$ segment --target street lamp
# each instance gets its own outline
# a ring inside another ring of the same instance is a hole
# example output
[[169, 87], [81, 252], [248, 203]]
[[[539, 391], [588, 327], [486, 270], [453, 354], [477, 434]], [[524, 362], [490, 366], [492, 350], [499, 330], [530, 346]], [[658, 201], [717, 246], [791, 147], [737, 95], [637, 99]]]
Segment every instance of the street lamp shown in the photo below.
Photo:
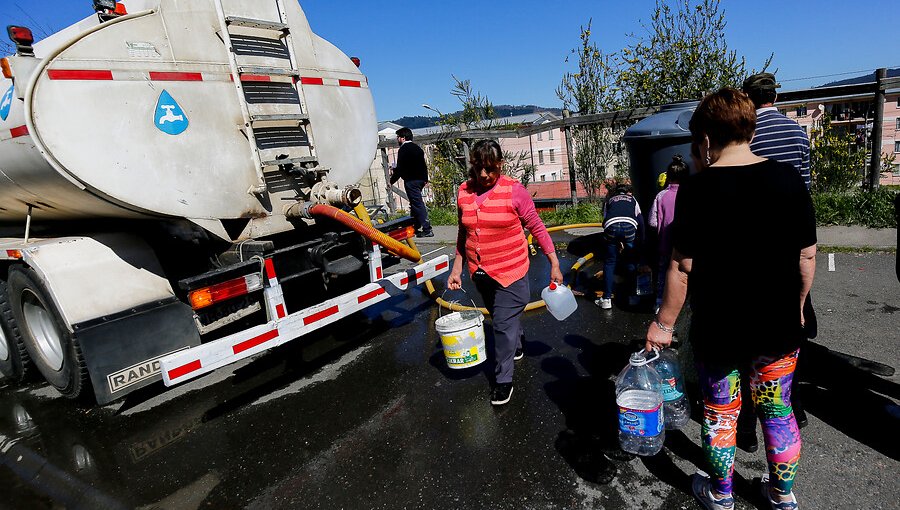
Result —
[[438, 109], [431, 106], [427, 104], [423, 103], [421, 106], [424, 108], [432, 111], [435, 112], [442, 118], [444, 117], [443, 113], [438, 110]]

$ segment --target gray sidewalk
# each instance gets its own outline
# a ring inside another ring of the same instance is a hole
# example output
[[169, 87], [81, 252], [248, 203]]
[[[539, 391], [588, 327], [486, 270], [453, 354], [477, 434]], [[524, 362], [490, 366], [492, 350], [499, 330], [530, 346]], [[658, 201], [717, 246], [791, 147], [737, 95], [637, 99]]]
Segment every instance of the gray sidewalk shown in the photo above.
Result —
[[[897, 249], [897, 229], [871, 229], [863, 227], [828, 226], [816, 228], [819, 246], [847, 248]], [[456, 241], [457, 231], [457, 226], [435, 226], [433, 229], [435, 234], [434, 238], [420, 238], [415, 240], [420, 244], [451, 244]], [[596, 232], [596, 229], [575, 229], [566, 232], [578, 236]]]

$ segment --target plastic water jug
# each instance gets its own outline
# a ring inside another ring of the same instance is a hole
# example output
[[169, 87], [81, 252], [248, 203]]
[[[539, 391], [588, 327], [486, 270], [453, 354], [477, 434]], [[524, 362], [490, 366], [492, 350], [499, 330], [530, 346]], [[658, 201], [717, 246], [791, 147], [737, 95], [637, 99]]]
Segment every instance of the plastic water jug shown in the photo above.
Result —
[[665, 438], [663, 401], [659, 389], [663, 381], [655, 370], [649, 363], [659, 357], [658, 352], [648, 360], [644, 351], [640, 351], [631, 355], [628, 366], [625, 367], [616, 380], [616, 400], [619, 410], [619, 439], [622, 450], [641, 456], [653, 456], [661, 450]]
[[676, 352], [671, 349], [665, 349], [660, 352], [659, 357], [652, 364], [662, 380], [660, 390], [664, 403], [665, 429], [670, 430], [681, 429], [690, 419], [690, 405], [684, 391], [683, 380]]
[[554, 282], [542, 290], [541, 296], [545, 303], [548, 310], [557, 320], [561, 321], [565, 319], [577, 309], [577, 304], [571, 289], [563, 285], [558, 285]]

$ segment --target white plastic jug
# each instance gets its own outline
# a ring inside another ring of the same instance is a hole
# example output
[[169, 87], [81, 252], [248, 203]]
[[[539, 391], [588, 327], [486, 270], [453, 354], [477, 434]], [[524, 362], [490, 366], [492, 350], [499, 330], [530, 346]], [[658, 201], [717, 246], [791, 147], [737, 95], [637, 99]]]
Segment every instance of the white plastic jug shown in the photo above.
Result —
[[577, 309], [577, 304], [574, 296], [571, 290], [567, 287], [563, 285], [558, 285], [554, 282], [542, 290], [541, 296], [550, 312], [557, 320], [561, 321], [565, 319]]

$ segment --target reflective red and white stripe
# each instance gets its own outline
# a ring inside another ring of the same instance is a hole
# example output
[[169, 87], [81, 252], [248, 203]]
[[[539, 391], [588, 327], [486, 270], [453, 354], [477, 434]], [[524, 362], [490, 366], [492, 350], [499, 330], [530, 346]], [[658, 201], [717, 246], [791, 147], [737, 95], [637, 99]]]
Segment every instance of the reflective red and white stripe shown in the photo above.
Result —
[[369, 256], [369, 265], [370, 281], [374, 282], [381, 279], [383, 276], [383, 268], [382, 257], [380, 247], [378, 244], [373, 242], [368, 254]]
[[[416, 282], [410, 282], [406, 272], [393, 274], [385, 278], [379, 283], [371, 283], [354, 291], [256, 327], [186, 350], [171, 354], [161, 359], [161, 369], [164, 383], [168, 386], [175, 385], [248, 357], [288, 342], [388, 298], [389, 294], [381, 284], [392, 285], [406, 291], [409, 286], [437, 276], [447, 271], [449, 264], [448, 256], [444, 255], [415, 267]], [[270, 280], [275, 276], [273, 270]]]
[[9, 129], [0, 130], [0, 141], [2, 141], [21, 137], [29, 135], [28, 127], [23, 125]]
[[[55, 81], [142, 81], [165, 82], [212, 82], [233, 81], [234, 77], [231, 73], [217, 72], [154, 71], [146, 70], [105, 70], [51, 69], [46, 72], [49, 79]], [[303, 85], [322, 86], [331, 86], [349, 88], [368, 88], [367, 79], [345, 79], [316, 76], [301, 76], [296, 79], [289, 76], [244, 74], [240, 76], [242, 82], [289, 82], [293, 80]]]
[[278, 283], [274, 266], [273, 259], [265, 259], [265, 272], [268, 283], [264, 291], [264, 295], [268, 312], [268, 316], [270, 320], [283, 319], [286, 315], [286, 310], [282, 287]]

